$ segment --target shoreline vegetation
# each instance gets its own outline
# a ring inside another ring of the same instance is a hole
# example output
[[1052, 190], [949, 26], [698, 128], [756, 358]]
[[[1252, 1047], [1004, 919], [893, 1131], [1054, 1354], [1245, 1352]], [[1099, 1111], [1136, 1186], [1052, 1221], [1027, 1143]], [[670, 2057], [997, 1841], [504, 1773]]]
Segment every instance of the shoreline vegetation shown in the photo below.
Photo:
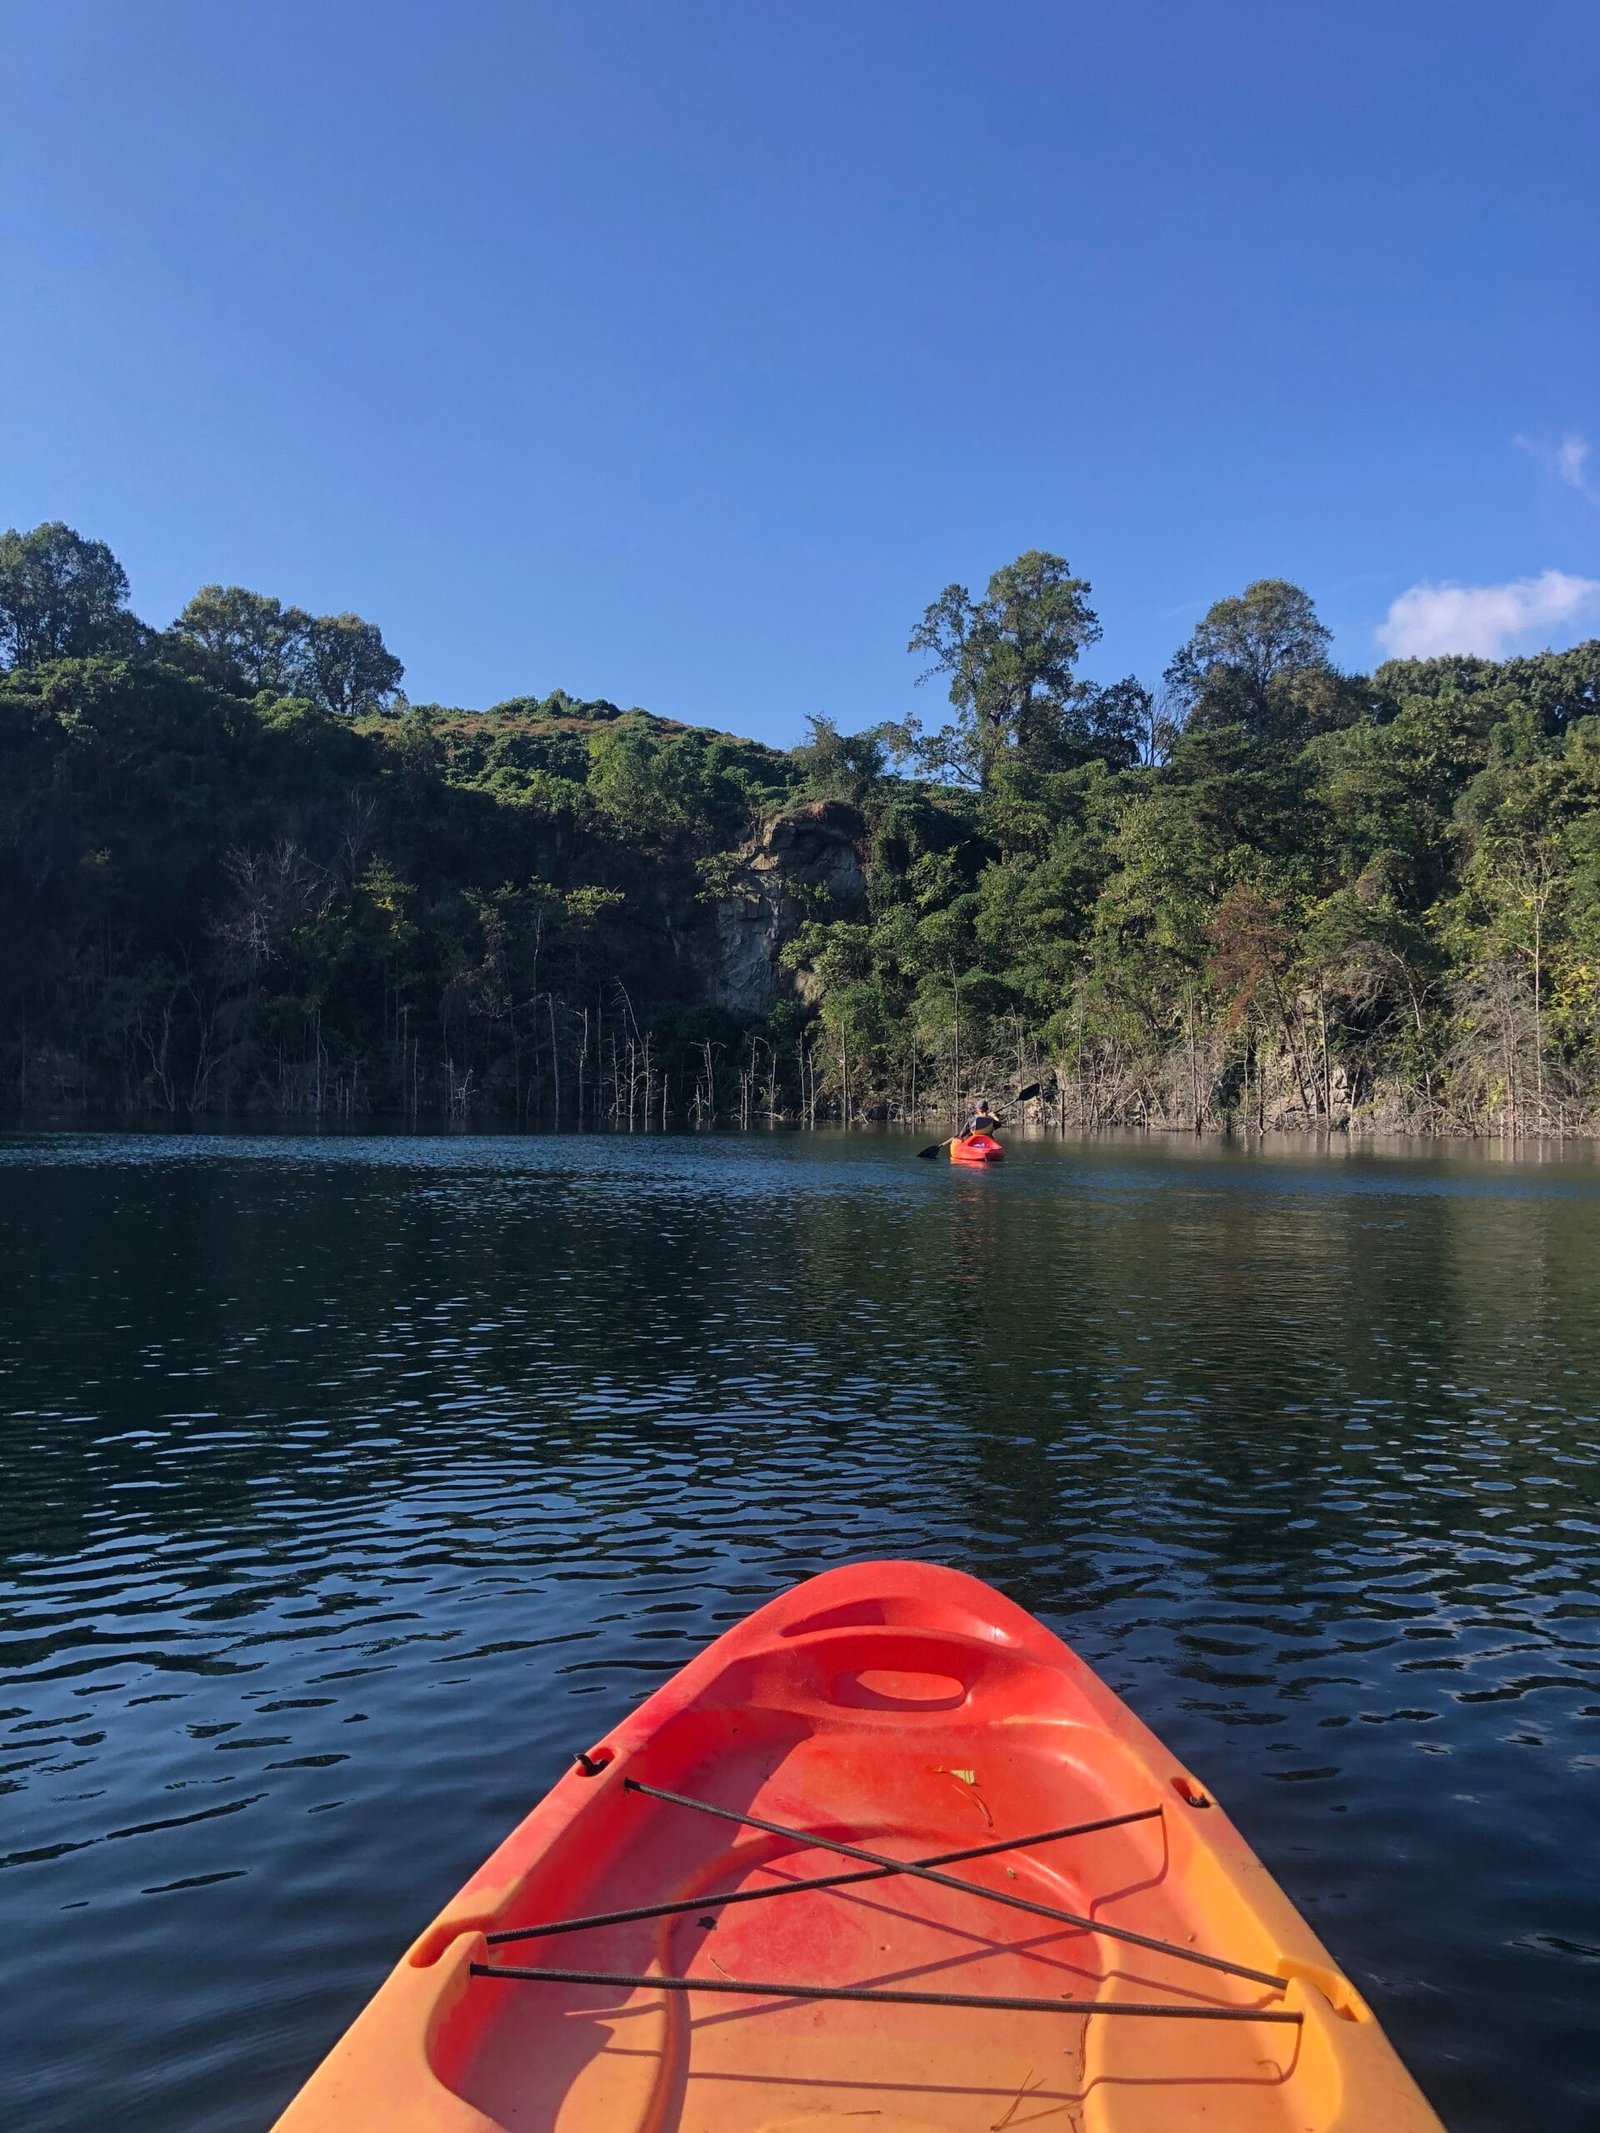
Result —
[[0, 1106], [13, 1115], [611, 1127], [952, 1123], [973, 1096], [1041, 1084], [1014, 1123], [1067, 1135], [1103, 1129], [1576, 1138], [1600, 1135], [1600, 641], [1526, 658], [1391, 660], [1369, 676], [1338, 671], [1309, 595], [1277, 579], [1216, 602], [1157, 682], [1088, 683], [1076, 667], [1100, 633], [1087, 582], [1037, 550], [995, 572], [981, 598], [948, 586], [911, 631], [944, 722], [902, 717], [847, 735], [821, 717], [790, 751], [560, 692], [475, 711], [408, 702], [381, 631], [354, 615], [315, 617], [239, 587], [204, 587], [165, 630], [139, 622], [112, 552], [59, 524], [0, 536]]

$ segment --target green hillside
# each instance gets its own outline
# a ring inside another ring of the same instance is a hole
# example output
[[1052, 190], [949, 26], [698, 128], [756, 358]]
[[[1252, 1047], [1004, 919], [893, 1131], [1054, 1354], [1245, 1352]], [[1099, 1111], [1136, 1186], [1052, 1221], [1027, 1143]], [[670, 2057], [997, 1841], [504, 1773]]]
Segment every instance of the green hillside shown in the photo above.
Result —
[[961, 1093], [1039, 1080], [1049, 1123], [1592, 1131], [1600, 1101], [1600, 644], [1498, 664], [1464, 657], [1337, 672], [1308, 595], [1276, 580], [1219, 602], [1154, 685], [1085, 683], [1077, 664], [1099, 633], [1087, 583], [1038, 552], [998, 571], [981, 599], [948, 587], [911, 631], [945, 713], [932, 731], [902, 716], [850, 737], [821, 722], [790, 752], [559, 692], [476, 711], [408, 704], [381, 632], [353, 615], [315, 618], [238, 588], [206, 587], [166, 630], [137, 622], [111, 553], [57, 525], [0, 539], [0, 1083], [12, 1110], [438, 1117], [630, 1124], [948, 1115]]

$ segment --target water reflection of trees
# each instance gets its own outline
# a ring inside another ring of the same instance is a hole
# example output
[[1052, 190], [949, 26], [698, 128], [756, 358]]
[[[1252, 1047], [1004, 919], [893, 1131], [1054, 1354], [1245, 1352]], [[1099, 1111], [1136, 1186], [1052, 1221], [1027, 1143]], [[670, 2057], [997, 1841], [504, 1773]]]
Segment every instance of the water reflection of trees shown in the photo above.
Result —
[[[938, 1533], [964, 1523], [976, 1558], [1044, 1607], [1081, 1606], [1114, 1542], [1169, 1531], [1216, 1574], [1251, 1568], [1288, 1591], [1306, 1583], [1324, 1556], [1474, 1519], [1473, 1408], [1594, 1409], [1595, 1341], [1586, 1293], [1593, 1202], [1490, 1189], [1441, 1190], [1438, 1163], [1398, 1174], [1392, 1194], [1352, 1172], [1094, 1154], [1076, 1165], [1026, 1156], [1009, 1175], [905, 1180], [888, 1151], [772, 1152], [755, 1182], [722, 1145], [723, 1176], [680, 1143], [626, 1151], [604, 1142], [541, 1169], [518, 1158], [519, 1143], [461, 1143], [453, 1161], [320, 1161], [295, 1143], [282, 1160], [16, 1169], [18, 1217], [7, 1232], [10, 1485], [0, 1515], [7, 1553], [73, 1554], [111, 1514], [122, 1528], [245, 1533], [292, 1507], [434, 1488], [447, 1519], [453, 1470], [498, 1471], [507, 1490], [563, 1487], [565, 1464], [615, 1440], [695, 1468], [722, 1488], [745, 1461], [778, 1487], [785, 1467], [813, 1488], [832, 1460], [870, 1488], [874, 1456], [893, 1467]], [[1550, 1420], [1535, 1435], [1511, 1427], [1495, 1459], [1511, 1485], [1546, 1458]]]

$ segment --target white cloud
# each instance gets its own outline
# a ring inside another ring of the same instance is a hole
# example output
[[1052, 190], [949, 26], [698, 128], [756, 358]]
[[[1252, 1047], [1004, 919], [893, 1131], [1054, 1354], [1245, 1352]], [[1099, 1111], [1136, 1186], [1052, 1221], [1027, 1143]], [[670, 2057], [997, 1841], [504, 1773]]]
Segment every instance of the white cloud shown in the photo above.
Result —
[[1575, 490], [1592, 504], [1600, 505], [1600, 486], [1589, 475], [1588, 468], [1594, 449], [1585, 438], [1575, 433], [1569, 433], [1555, 445], [1520, 435], [1513, 441], [1567, 486]]
[[1543, 632], [1543, 639], [1600, 611], [1600, 581], [1551, 569], [1535, 577], [1488, 586], [1420, 583], [1396, 597], [1376, 635], [1379, 647], [1392, 658], [1422, 658], [1454, 653], [1499, 658], [1520, 647], [1517, 642]]
[[1562, 480], [1594, 502], [1600, 502], [1600, 492], [1589, 481], [1585, 471], [1592, 449], [1587, 440], [1570, 433], [1555, 450], [1555, 468]]

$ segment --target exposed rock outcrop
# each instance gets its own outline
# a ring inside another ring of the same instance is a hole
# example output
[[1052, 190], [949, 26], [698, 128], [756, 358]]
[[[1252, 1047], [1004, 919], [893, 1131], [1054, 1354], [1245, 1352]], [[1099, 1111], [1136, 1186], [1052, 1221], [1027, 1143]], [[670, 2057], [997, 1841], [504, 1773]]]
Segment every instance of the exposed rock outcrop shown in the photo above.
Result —
[[860, 853], [866, 826], [855, 809], [838, 802], [822, 802], [771, 818], [736, 856], [726, 892], [714, 903], [714, 957], [706, 975], [706, 995], [714, 1004], [738, 1013], [765, 1013], [785, 993], [804, 993], [804, 983], [781, 966], [781, 953], [809, 917], [849, 917], [864, 908], [867, 881]]

